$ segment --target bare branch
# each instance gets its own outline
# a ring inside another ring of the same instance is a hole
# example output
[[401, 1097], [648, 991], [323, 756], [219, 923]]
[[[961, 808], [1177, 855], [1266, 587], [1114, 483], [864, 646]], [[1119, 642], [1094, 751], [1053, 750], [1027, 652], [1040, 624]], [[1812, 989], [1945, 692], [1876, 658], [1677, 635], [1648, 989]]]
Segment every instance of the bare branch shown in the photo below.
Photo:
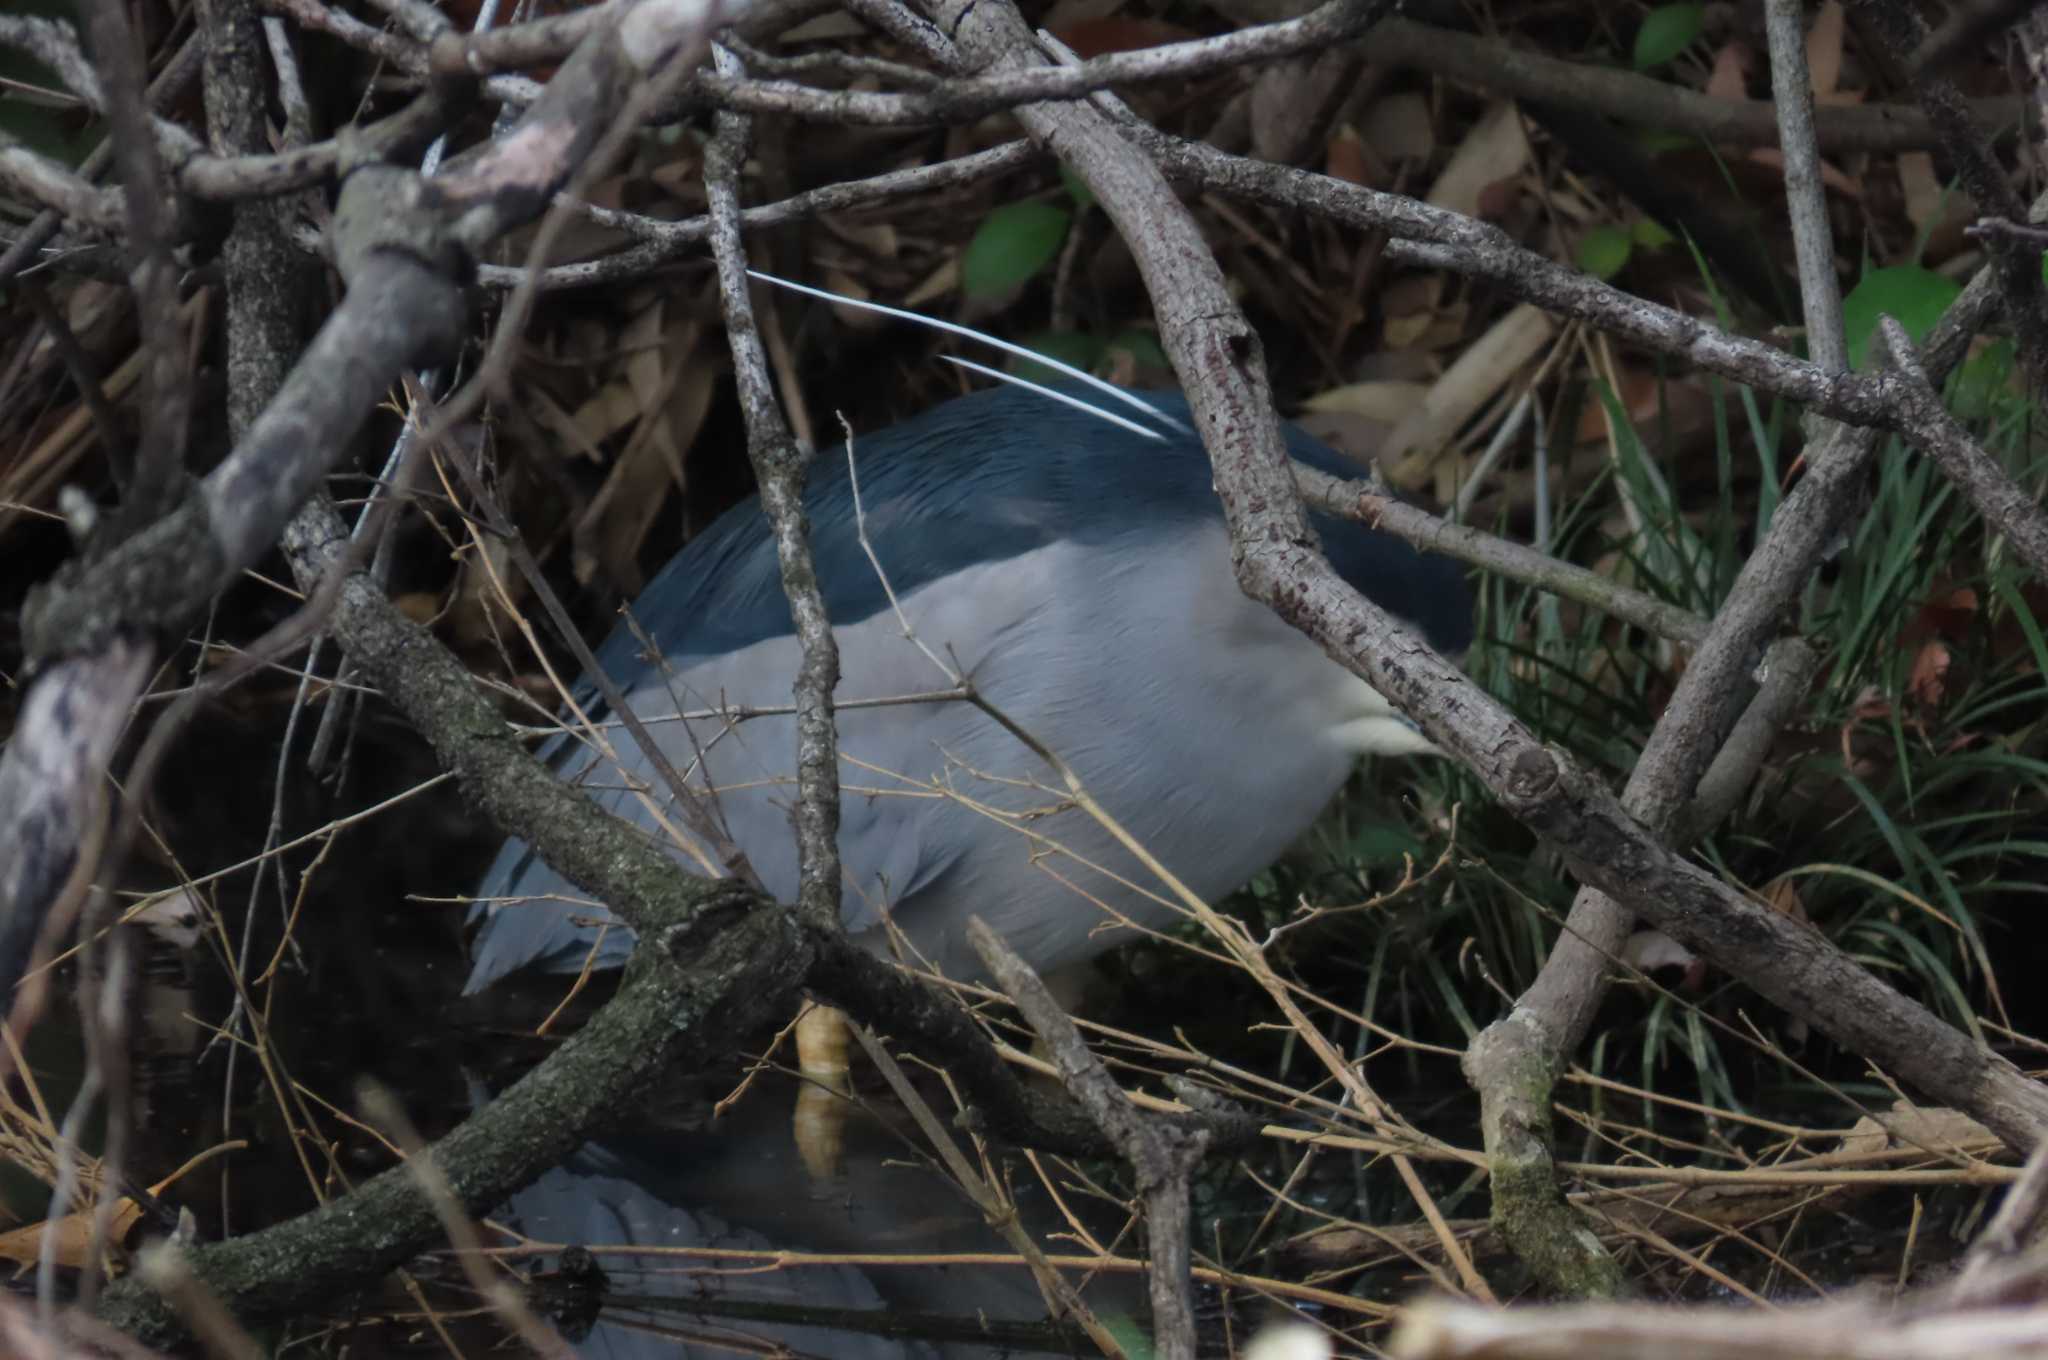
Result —
[[1784, 178], [1799, 269], [1801, 297], [1805, 315], [1809, 356], [1822, 368], [1840, 372], [1848, 369], [1839, 283], [1834, 267], [1832, 234], [1820, 172], [1820, 152], [1815, 134], [1813, 89], [1807, 64], [1804, 7], [1796, 0], [1766, 0], [1766, 18], [1775, 106], [1783, 131]]
[[1156, 1354], [1164, 1360], [1193, 1360], [1196, 1352], [1189, 1246], [1191, 1177], [1211, 1142], [1207, 1128], [1145, 1117], [1132, 1104], [1036, 975], [978, 915], [967, 926], [969, 940], [1000, 989], [1009, 995], [1052, 1054], [1064, 1084], [1132, 1168], [1143, 1204], [1148, 1238], [1148, 1279]]
[[[198, 73], [201, 61], [201, 43], [195, 38], [188, 38], [179, 48], [150, 87], [148, 97], [152, 108], [160, 112], [180, 95]], [[56, 233], [63, 219], [55, 210], [46, 210], [36, 216], [0, 257], [0, 284], [6, 283], [28, 266], [34, 256]], [[113, 160], [111, 142], [102, 141], [79, 168], [79, 175], [89, 182], [104, 172]]]
[[[740, 224], [738, 184], [750, 137], [749, 120], [740, 113], [722, 113], [705, 155], [705, 182], [722, 305], [748, 436], [748, 454], [758, 479], [760, 500], [771, 525], [784, 589], [801, 650], [801, 663], [795, 679], [798, 805], [795, 819], [799, 857], [798, 907], [813, 928], [834, 930], [840, 921], [839, 768], [832, 696], [840, 680], [839, 653], [812, 556], [802, 492], [812, 453], [797, 444], [778, 408], [752, 310]], [[716, 47], [712, 58], [721, 74], [738, 70], [738, 59]]]
[[1711, 627], [1708, 620], [1623, 585], [1609, 577], [1471, 527], [1453, 524], [1362, 482], [1347, 482], [1297, 462], [1292, 469], [1304, 500], [1322, 510], [1381, 528], [1424, 550], [1454, 557], [1500, 575], [1600, 610], [1664, 639], [1690, 643], [1702, 641]]
[[[100, 655], [62, 661], [29, 690], [0, 765], [0, 807], [8, 810], [6, 833], [15, 848], [0, 859], [0, 902], [48, 906], [77, 870], [77, 848], [91, 839], [86, 829], [97, 825], [108, 762], [127, 723], [130, 707], [147, 681], [154, 652], [147, 646], [120, 641]], [[7, 995], [26, 970], [44, 919], [42, 912], [17, 911], [0, 916], [0, 974], [9, 980]]]
[[[1373, 31], [1372, 54], [1377, 59], [1410, 66], [1500, 95], [1549, 101], [1604, 115], [1632, 126], [1696, 135], [1719, 146], [1781, 146], [1777, 114], [1770, 101], [1721, 99], [1668, 81], [1591, 63], [1561, 60], [1523, 49], [1501, 40], [1485, 39], [1395, 16]], [[1901, 105], [1833, 106], [1816, 111], [1815, 130], [1820, 150], [1833, 154], [1920, 149], [1938, 145], [1941, 137], [1923, 112]], [[2024, 113], [2018, 98], [1979, 101], [1972, 107], [1979, 119], [1998, 125], [2013, 123]]]
[[[1935, 70], [1922, 67], [1913, 77], [1915, 95], [1941, 137], [1941, 146], [1953, 160], [1960, 183], [1986, 215], [2017, 221], [2026, 218], [2023, 206], [1981, 132], [1978, 121], [1953, 82]], [[1993, 264], [2002, 281], [2002, 305], [2016, 335], [2022, 368], [2036, 397], [2048, 392], [2048, 310], [2038, 252], [2006, 239], [1993, 238]], [[1855, 0], [1854, 8], [1868, 18], [1894, 59], [1903, 62], [1928, 39], [1925, 23], [1903, 0]]]
[[[958, 158], [845, 183], [823, 186], [775, 203], [741, 210], [741, 224], [748, 229], [761, 229], [832, 212], [850, 212], [878, 207], [905, 197], [970, 184], [1042, 159], [1044, 154], [1028, 141], [1016, 141]], [[553, 266], [541, 272], [535, 281], [542, 290], [588, 287], [641, 275], [683, 256], [710, 236], [710, 218], [705, 215], [673, 222], [575, 202], [572, 209], [595, 222], [643, 237], [646, 243], [589, 262]], [[490, 287], [510, 288], [528, 278], [523, 270], [487, 264], [479, 268], [479, 282]]]
[[1941, 465], [1945, 474], [1964, 492], [1991, 529], [2005, 535], [2038, 577], [2048, 580], [2048, 521], [2035, 499], [1951, 415], [1932, 386], [1905, 331], [1893, 317], [1881, 317], [1880, 327], [1889, 355], [1908, 382], [1901, 395], [1910, 415], [1904, 423], [1907, 440]]
[[125, 227], [123, 204], [118, 191], [98, 189], [60, 163], [11, 141], [0, 142], [0, 187], [32, 203], [42, 205], [58, 217], [71, 220], [117, 237]]

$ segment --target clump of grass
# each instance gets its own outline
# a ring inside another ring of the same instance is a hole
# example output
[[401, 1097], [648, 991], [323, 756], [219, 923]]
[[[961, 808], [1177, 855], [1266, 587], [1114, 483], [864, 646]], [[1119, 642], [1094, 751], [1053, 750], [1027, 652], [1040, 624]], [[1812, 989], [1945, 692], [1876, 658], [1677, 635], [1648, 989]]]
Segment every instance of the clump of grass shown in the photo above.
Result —
[[[2048, 878], [2048, 655], [2022, 573], [1935, 468], [1895, 447], [1883, 454], [1870, 499], [1838, 557], [1806, 593], [1798, 626], [1825, 658], [1817, 687], [1738, 813], [1695, 852], [1718, 871], [1782, 909], [1799, 911], [1850, 952], [1955, 1023], [1975, 1027], [1981, 1014], [2024, 1029], [2028, 1017], [2010, 1015], [1991, 964], [2027, 928]], [[1457, 807], [1458, 865], [1397, 903], [1350, 920], [1298, 964], [1310, 980], [1355, 974], [1345, 999], [1367, 998], [1385, 1023], [1420, 1041], [1460, 1047], [1534, 977], [1574, 893], [1563, 867], [1452, 763], [1396, 762], [1365, 773], [1298, 854], [1256, 883], [1237, 908], [1277, 923], [1299, 903], [1362, 900], [1397, 877], [1403, 856], [1426, 862], [1439, 852]], [[1787, 412], [1740, 389], [1717, 389], [1712, 487], [1681, 501], [1681, 479], [1638, 440], [1609, 391], [1593, 387], [1618, 432], [1608, 471], [1559, 510], [1553, 552], [1626, 575], [1634, 585], [1705, 614], [1715, 609], [1778, 504]], [[1676, 678], [1673, 649], [1634, 630], [1509, 582], [1487, 578], [1478, 585], [1480, 628], [1469, 671], [1535, 731], [1621, 783]], [[1792, 1093], [1831, 1101], [1768, 1048], [1774, 1043], [1836, 1078], [1859, 1080], [1861, 1065], [1830, 1053], [1729, 979], [1714, 977], [1701, 998], [1638, 989], [1610, 1004], [1587, 1062], [1651, 1091], [1670, 1089], [1735, 1110]], [[2024, 404], [1978, 370], [1960, 381], [1976, 384], [1975, 428], [2033, 486], [2047, 470], [2029, 441]], [[1711, 1019], [1758, 1021], [1761, 1041], [1734, 1040]]]

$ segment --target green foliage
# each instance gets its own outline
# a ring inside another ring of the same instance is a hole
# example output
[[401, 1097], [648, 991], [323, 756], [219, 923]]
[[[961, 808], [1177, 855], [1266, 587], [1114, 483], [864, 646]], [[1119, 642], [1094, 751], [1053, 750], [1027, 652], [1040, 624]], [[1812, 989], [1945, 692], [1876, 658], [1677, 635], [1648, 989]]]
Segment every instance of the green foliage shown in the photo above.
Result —
[[1644, 249], [1656, 250], [1676, 243], [1677, 238], [1653, 218], [1644, 217], [1636, 220], [1629, 228], [1629, 235], [1633, 244]]
[[1628, 231], [1620, 226], [1604, 224], [1593, 228], [1581, 238], [1576, 254], [1576, 263], [1582, 271], [1604, 281], [1617, 276], [1628, 262], [1632, 249], [1632, 240]]
[[[1884, 455], [1869, 506], [1806, 595], [1798, 627], [1825, 658], [1817, 688], [1737, 814], [1696, 851], [1725, 879], [1797, 910], [1862, 962], [1954, 1023], [1970, 1028], [2001, 1009], [1992, 963], [2048, 893], [2048, 640], [2028, 601], [2026, 575], [1931, 464], [1895, 448]], [[1396, 882], [1403, 855], [1425, 866], [1443, 852], [1448, 809], [1458, 808], [1455, 869], [1351, 921], [1351, 942], [1305, 948], [1294, 964], [1304, 970], [1348, 958], [1366, 979], [1358, 1003], [1391, 1031], [1456, 1050], [1535, 976], [1574, 894], [1570, 874], [1469, 775], [1447, 762], [1411, 761], [1370, 770], [1300, 853], [1265, 877], [1252, 907], [1269, 928], [1306, 901], [1360, 901]], [[1794, 413], [1745, 389], [1709, 382], [1714, 408], [1712, 464], [1681, 468], [1651, 439], [1638, 437], [1611, 391], [1590, 390], [1615, 423], [1615, 449], [1605, 471], [1556, 510], [1554, 551], [1705, 614], [1718, 607], [1776, 507]], [[1620, 785], [1675, 683], [1679, 655], [1653, 637], [1497, 578], [1478, 577], [1479, 634], [1467, 671], [1537, 733]], [[1839, 1117], [1837, 1099], [1746, 1036], [1746, 1019], [1838, 1089], [1855, 1088], [1861, 1064], [1793, 1026], [1724, 974], [1708, 994], [1675, 996], [1637, 985], [1621, 988], [1585, 1061], [1595, 1073], [1733, 1110], [1806, 1101]], [[1950, 401], [2029, 486], [2048, 472], [2031, 444], [2024, 399], [2010, 390], [2011, 353], [1990, 345], [1951, 386]], [[1928, 685], [1930, 646], [1953, 657], [1944, 688]], [[1455, 1074], [1410, 1055], [1415, 1081], [1456, 1082]], [[1631, 1116], [1652, 1127], [1672, 1116], [1647, 1101]], [[1928, 633], [1928, 605], [1952, 598], [1958, 604]], [[1347, 994], [1318, 977], [1324, 995]]]
[[1951, 387], [1950, 399], [1953, 414], [1964, 421], [1988, 421], [2016, 416], [2025, 419], [2025, 396], [2012, 390], [2016, 364], [2016, 351], [2012, 340], [2002, 339], [1991, 343], [1965, 361]]
[[970, 299], [998, 298], [1028, 281], [1056, 260], [1071, 220], [1070, 210], [1055, 204], [1029, 200], [996, 207], [982, 222], [964, 251], [961, 266], [963, 290]]
[[1703, 27], [1704, 6], [1691, 0], [1664, 5], [1650, 11], [1637, 33], [1631, 61], [1637, 71], [1648, 71], [1671, 62], [1697, 39]]
[[1916, 343], [1922, 339], [1961, 292], [1961, 286], [1944, 276], [1913, 264], [1872, 269], [1843, 300], [1844, 326], [1851, 368], [1864, 368], [1881, 314], [1894, 317]]
[[1115, 1313], [1101, 1316], [1099, 1320], [1131, 1360], [1151, 1360], [1155, 1353], [1148, 1330], [1129, 1314]]
[[1093, 192], [1081, 178], [1068, 166], [1063, 161], [1059, 167], [1059, 175], [1062, 184], [1077, 205], [1085, 208], [1094, 204], [1096, 200]]
[[1618, 276], [1638, 250], [1654, 251], [1676, 243], [1676, 238], [1651, 218], [1641, 218], [1626, 226], [1604, 224], [1593, 227], [1580, 240], [1575, 256], [1577, 267], [1587, 274], [1605, 281]]
[[1156, 334], [1150, 330], [1127, 329], [1110, 338], [1105, 347], [1108, 357], [1127, 356], [1136, 364], [1143, 367], [1170, 368], [1170, 362]]
[[[1083, 332], [1041, 332], [1020, 338], [1018, 342], [1027, 348], [1052, 360], [1092, 372], [1116, 367], [1126, 360], [1141, 367], [1166, 369], [1170, 364], [1156, 336], [1148, 331], [1132, 329], [1120, 332], [1108, 340]], [[1063, 381], [1063, 376], [1052, 368], [1023, 359], [1012, 359], [1010, 367], [1019, 376], [1035, 382]]]
[[[1107, 347], [1099, 338], [1080, 332], [1058, 332], [1046, 331], [1020, 337], [1018, 342], [1026, 348], [1055, 362], [1091, 371], [1103, 360]], [[1012, 358], [1010, 365], [1013, 372], [1032, 382], [1051, 382], [1061, 380], [1062, 375], [1053, 368], [1020, 358]]]

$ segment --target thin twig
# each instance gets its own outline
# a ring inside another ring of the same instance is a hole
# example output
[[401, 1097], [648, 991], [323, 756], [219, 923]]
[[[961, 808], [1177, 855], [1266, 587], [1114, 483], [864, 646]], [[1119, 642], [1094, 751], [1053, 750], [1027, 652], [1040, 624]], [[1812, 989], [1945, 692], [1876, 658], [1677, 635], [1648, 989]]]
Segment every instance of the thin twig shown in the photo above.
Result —
[[1798, 0], [1767, 0], [1765, 11], [1775, 108], [1780, 125], [1786, 191], [1798, 268], [1809, 356], [1824, 369], [1846, 371], [1848, 367], [1838, 278], [1834, 267], [1833, 241], [1820, 170], [1819, 148], [1814, 129], [1814, 97], [1807, 62], [1803, 4]]
[[1945, 474], [1962, 490], [1992, 529], [2005, 536], [2039, 579], [2048, 579], [2048, 519], [2037, 502], [1946, 409], [1930, 380], [1909, 337], [1894, 317], [1881, 317], [1880, 329], [1893, 363], [1906, 380], [1903, 398], [1913, 415], [1906, 423], [1906, 439], [1941, 465]]
[[1209, 1147], [1209, 1130], [1199, 1124], [1176, 1124], [1142, 1114], [1127, 1099], [1041, 981], [1022, 960], [978, 915], [967, 924], [968, 939], [1000, 988], [1010, 997], [1054, 1056], [1063, 1083], [1132, 1168], [1143, 1203], [1149, 1242], [1149, 1284], [1156, 1353], [1164, 1360], [1193, 1360], [1196, 1348], [1188, 1239], [1190, 1178]]
[[1052, 1310], [1077, 1322], [1110, 1360], [1117, 1360], [1127, 1354], [1113, 1334], [1101, 1322], [1024, 1228], [1013, 1207], [1005, 1203], [996, 1190], [978, 1173], [883, 1044], [858, 1023], [851, 1028], [858, 1042], [924, 1133], [936, 1154], [993, 1228], [1003, 1235], [1030, 1269]]

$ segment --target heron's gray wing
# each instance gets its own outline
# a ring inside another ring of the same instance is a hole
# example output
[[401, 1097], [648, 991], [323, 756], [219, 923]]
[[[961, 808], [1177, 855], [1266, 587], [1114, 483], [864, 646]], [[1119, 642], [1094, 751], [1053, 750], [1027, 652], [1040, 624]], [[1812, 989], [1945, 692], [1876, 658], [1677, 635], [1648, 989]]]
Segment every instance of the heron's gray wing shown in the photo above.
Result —
[[[1150, 626], [1174, 579], [1144, 566], [1153, 549], [1221, 526], [1202, 451], [1191, 440], [1145, 441], [1029, 395], [1006, 390], [960, 400], [858, 442], [867, 529], [922, 638], [942, 653], [951, 649], [985, 693], [1006, 692], [1005, 710], [1069, 755], [1091, 755], [1098, 780], [1133, 769], [1145, 746], [1171, 754], [1189, 745], [1182, 731], [1141, 743], [1130, 735], [1155, 714], [1108, 704], [1132, 686], [1187, 676], [1186, 639], [1161, 633], [1145, 651], [1108, 663], [1108, 648]], [[786, 705], [795, 652], [770, 539], [752, 503], [725, 516], [659, 573], [639, 605], [641, 621], [691, 680], [684, 705]], [[849, 764], [841, 847], [848, 871], [848, 925], [870, 930], [887, 902], [957, 927], [963, 904], [1033, 901], [1044, 875], [1015, 869], [1025, 856], [1011, 853], [992, 879], [987, 829], [959, 804], [919, 802], [885, 778]], [[843, 457], [826, 455], [807, 489], [818, 573], [848, 662], [841, 699], [930, 690], [938, 677], [900, 637], [858, 536]], [[786, 898], [795, 888], [795, 856], [787, 818], [794, 744], [787, 719], [759, 718], [740, 724], [673, 721], [683, 761], [708, 751], [697, 777], [710, 779], [733, 832], [771, 892]], [[913, 781], [929, 779], [949, 761], [1002, 778], [1032, 764], [966, 704], [848, 711], [841, 718], [843, 752]], [[1471, 633], [1462, 570], [1359, 525], [1317, 519], [1333, 564], [1365, 593], [1421, 625], [1436, 645], [1456, 649]], [[579, 967], [592, 932], [571, 930], [568, 916], [587, 910], [559, 878], [518, 845], [500, 855], [484, 893], [555, 900], [487, 914], [470, 991], [528, 961]], [[563, 756], [607, 806], [644, 826], [653, 822], [626, 783], [650, 787], [645, 761], [620, 739], [621, 767]], [[1156, 791], [1187, 782], [1155, 773], [1130, 803], [1193, 842], [1189, 858], [1214, 865], [1220, 886], [1242, 856], [1216, 856], [1217, 819], [1168, 817]], [[599, 659], [650, 705], [642, 713], [674, 713], [666, 682], [652, 683], [630, 632], [619, 630]], [[1302, 734], [1244, 726], [1243, 760], [1269, 763]], [[1014, 907], [1030, 930], [1072, 936], [1077, 913]], [[1119, 625], [1100, 609], [1110, 564], [1133, 574]], [[1072, 549], [1079, 562], [1057, 587], [1018, 564], [1055, 560]], [[1071, 604], [1057, 627], [1040, 627], [1039, 647], [1015, 646], [1052, 600]], [[1336, 454], [1290, 429], [1292, 453], [1334, 471]], [[1224, 657], [1227, 687], [1266, 673], [1243, 654]], [[1270, 698], [1233, 695], [1209, 714], [1272, 708]], [[622, 959], [627, 941], [614, 929], [598, 962]], [[1234, 584], [1223, 578], [1203, 595], [1237, 602]], [[1263, 839], [1230, 836], [1244, 854], [1265, 853]], [[1185, 412], [1180, 398], [1151, 394], [1161, 411]], [[1073, 953], [1085, 941], [1045, 944], [1047, 955]], [[1047, 660], [1050, 643], [1069, 649], [1062, 662]]]
[[[799, 648], [793, 637], [770, 638], [668, 676], [652, 674], [626, 696], [652, 737], [745, 855], [770, 895], [787, 902], [796, 890], [797, 860], [790, 814], [794, 801], [795, 732], [791, 716], [754, 711], [789, 706]], [[952, 724], [932, 722], [927, 706], [896, 705], [846, 710], [840, 717], [841, 749], [858, 762], [844, 767], [840, 849], [845, 873], [842, 913], [851, 931], [877, 925], [885, 906], [931, 881], [960, 849], [944, 852], [930, 834], [929, 799], [907, 781], [929, 776]], [[608, 913], [541, 860], [524, 842], [511, 841], [502, 849], [478, 892], [478, 927], [467, 994], [525, 966], [564, 971], [621, 965], [633, 944], [631, 932], [616, 922], [597, 939]], [[573, 734], [558, 738], [545, 754], [565, 779], [581, 787], [604, 809], [673, 847], [671, 829], [709, 858], [709, 845], [692, 834], [673, 793], [622, 723], [603, 724], [616, 762]], [[943, 688], [928, 661], [904, 643], [892, 619], [893, 647], [871, 619], [837, 631], [848, 662], [843, 698], [883, 698]], [[663, 829], [650, 803], [663, 809]]]
[[[607, 930], [595, 922], [611, 921], [610, 913], [546, 863], [527, 842], [511, 838], [501, 848], [479, 886], [469, 919], [478, 926], [472, 944], [472, 966], [463, 994], [473, 994], [518, 969], [536, 965], [550, 971], [579, 971], [587, 962], [600, 970], [622, 966], [633, 945], [632, 933], [616, 922]], [[593, 797], [609, 812], [637, 809], [641, 816], [628, 818], [647, 828], [653, 817], [624, 791], [624, 781], [614, 770], [604, 779], [608, 765], [570, 733], [555, 738], [538, 754], [564, 777], [597, 776], [610, 786], [593, 789]]]

